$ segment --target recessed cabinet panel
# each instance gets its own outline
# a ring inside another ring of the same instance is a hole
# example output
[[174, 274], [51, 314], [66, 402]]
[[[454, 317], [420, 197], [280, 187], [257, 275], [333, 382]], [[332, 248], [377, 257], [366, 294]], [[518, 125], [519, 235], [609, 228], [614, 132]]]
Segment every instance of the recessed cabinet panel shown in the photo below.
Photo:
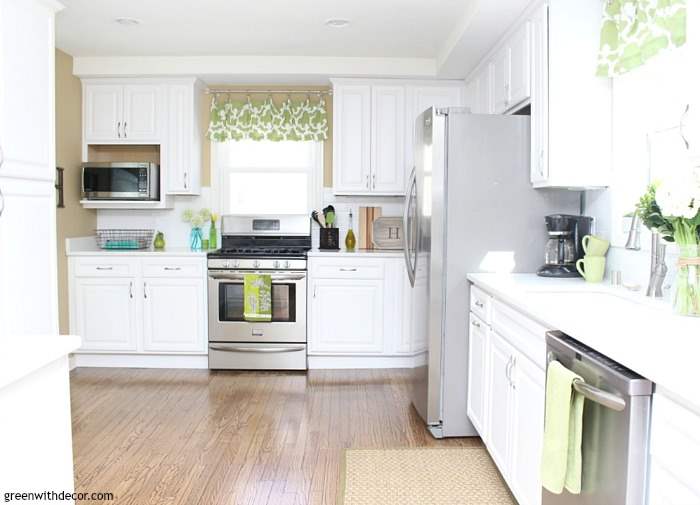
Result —
[[124, 89], [123, 122], [122, 129], [122, 138], [129, 140], [137, 140], [157, 142], [159, 138], [160, 119], [158, 115], [158, 104], [161, 93], [159, 86], [151, 85], [126, 85]]
[[512, 353], [512, 347], [505, 340], [493, 332], [490, 339], [490, 353], [488, 363], [488, 388], [489, 394], [487, 418], [488, 425], [487, 436], [491, 456], [501, 472], [507, 474], [509, 467], [509, 450], [511, 431], [512, 390], [510, 380], [510, 373]]
[[190, 134], [192, 130], [192, 91], [191, 86], [181, 85], [169, 85], [167, 88], [168, 122], [167, 145], [164, 156], [164, 164], [166, 168], [167, 189], [170, 194], [188, 194], [192, 189], [192, 178], [190, 174], [191, 161], [192, 138]]
[[84, 137], [87, 142], [93, 142], [121, 140], [122, 132], [123, 86], [108, 84], [85, 84], [84, 89], [84, 124]]
[[486, 421], [486, 405], [488, 386], [487, 363], [490, 330], [486, 323], [472, 313], [470, 317], [469, 340], [469, 355], [467, 411], [470, 419], [479, 433], [485, 433]]
[[365, 193], [371, 191], [370, 145], [371, 139], [371, 89], [369, 85], [344, 85], [334, 87], [334, 95], [333, 99], [334, 107], [334, 191], [339, 194]]
[[372, 191], [384, 194], [403, 194], [405, 166], [404, 161], [404, 136], [405, 96], [404, 86], [373, 86], [372, 91], [372, 121], [371, 126], [372, 132], [371, 165], [372, 169], [371, 182]]
[[510, 98], [510, 94], [509, 90], [510, 84], [510, 70], [511, 50], [510, 46], [506, 45], [497, 53], [492, 63], [493, 73], [493, 90], [494, 112], [500, 114], [504, 112], [509, 108]]
[[509, 108], [514, 107], [530, 98], [530, 68], [531, 64], [530, 55], [530, 22], [526, 21], [511, 38], [510, 45], [510, 68], [509, 103]]

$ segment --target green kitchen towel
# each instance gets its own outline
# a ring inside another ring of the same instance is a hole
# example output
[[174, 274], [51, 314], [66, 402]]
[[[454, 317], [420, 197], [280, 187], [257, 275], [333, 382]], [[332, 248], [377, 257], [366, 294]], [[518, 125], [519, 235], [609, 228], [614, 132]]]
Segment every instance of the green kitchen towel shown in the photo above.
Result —
[[545, 421], [541, 472], [543, 487], [552, 493], [559, 494], [566, 488], [571, 494], [579, 494], [581, 490], [582, 456], [581, 451], [584, 397], [573, 390], [572, 384], [575, 379], [581, 379], [580, 376], [569, 370], [557, 361], [551, 361], [548, 366], [547, 373], [545, 408]]
[[260, 274], [244, 274], [244, 320], [254, 322], [268, 322], [272, 320], [272, 306], [271, 302], [272, 296], [272, 284], [270, 275]]

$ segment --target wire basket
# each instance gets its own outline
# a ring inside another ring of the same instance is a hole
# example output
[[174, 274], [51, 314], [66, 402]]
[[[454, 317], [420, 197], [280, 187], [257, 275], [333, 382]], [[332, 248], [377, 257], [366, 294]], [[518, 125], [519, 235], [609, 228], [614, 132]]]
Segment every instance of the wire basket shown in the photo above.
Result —
[[151, 229], [98, 229], [96, 232], [96, 239], [98, 247], [102, 249], [145, 249], [150, 247], [153, 241], [155, 230]]

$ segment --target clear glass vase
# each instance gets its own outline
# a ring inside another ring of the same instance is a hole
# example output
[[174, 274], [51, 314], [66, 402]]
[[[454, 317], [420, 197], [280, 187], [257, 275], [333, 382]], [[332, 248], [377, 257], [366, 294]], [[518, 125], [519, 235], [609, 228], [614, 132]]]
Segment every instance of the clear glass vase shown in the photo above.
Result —
[[201, 228], [197, 227], [192, 227], [190, 235], [190, 249], [193, 251], [202, 251], [202, 232]]
[[674, 300], [674, 310], [677, 314], [685, 316], [700, 316], [700, 246], [696, 245], [679, 245], [680, 255], [678, 265], [678, 270], [676, 276], [676, 290]]

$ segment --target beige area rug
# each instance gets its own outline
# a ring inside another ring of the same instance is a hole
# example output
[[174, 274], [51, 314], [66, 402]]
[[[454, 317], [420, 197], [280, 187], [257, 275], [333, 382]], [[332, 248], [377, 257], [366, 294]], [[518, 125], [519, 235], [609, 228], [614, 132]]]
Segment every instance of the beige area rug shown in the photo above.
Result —
[[346, 450], [343, 457], [338, 500], [339, 505], [517, 505], [485, 449], [481, 447], [465, 447], [461, 448], [439, 448]]

